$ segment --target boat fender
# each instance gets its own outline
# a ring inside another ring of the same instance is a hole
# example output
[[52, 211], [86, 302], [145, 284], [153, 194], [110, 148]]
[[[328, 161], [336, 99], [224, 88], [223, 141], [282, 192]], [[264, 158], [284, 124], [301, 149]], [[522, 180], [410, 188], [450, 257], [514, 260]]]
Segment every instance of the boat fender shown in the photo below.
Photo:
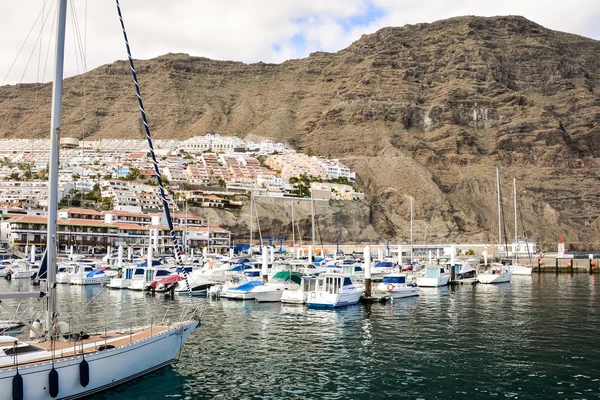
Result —
[[80, 383], [82, 387], [86, 387], [89, 383], [89, 365], [88, 363], [84, 358], [81, 363], [79, 365], [80, 379]]
[[393, 291], [394, 287], [394, 285], [390, 283], [390, 284], [387, 285], [387, 290], [389, 291]]
[[9, 282], [12, 278], [12, 271], [8, 271], [6, 276], [6, 280], [9, 280]]
[[24, 399], [23, 390], [23, 379], [19, 372], [17, 371], [15, 376], [13, 377], [12, 384], [12, 400], [22, 400]]
[[58, 396], [59, 392], [59, 376], [57, 371], [53, 367], [50, 372], [49, 375], [49, 393], [52, 398], [56, 398]]

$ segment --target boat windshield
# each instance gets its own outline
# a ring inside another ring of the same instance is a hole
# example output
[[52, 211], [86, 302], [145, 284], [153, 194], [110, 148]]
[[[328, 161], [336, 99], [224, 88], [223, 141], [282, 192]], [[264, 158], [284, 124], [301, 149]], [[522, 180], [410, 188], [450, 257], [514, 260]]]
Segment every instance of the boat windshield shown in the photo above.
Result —
[[382, 280], [382, 283], [387, 284], [402, 284], [406, 283], [406, 277], [404, 276], [384, 276]]
[[441, 270], [436, 267], [432, 268], [427, 268], [426, 273], [426, 277], [429, 278], [437, 278], [439, 275], [440, 271]]

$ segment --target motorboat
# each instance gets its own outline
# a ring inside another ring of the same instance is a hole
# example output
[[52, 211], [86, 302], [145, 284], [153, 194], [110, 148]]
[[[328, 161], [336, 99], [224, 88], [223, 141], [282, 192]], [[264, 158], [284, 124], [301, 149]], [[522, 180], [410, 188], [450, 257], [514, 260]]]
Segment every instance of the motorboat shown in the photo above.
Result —
[[407, 285], [407, 275], [404, 273], [392, 273], [383, 275], [382, 282], [377, 285], [374, 290], [376, 292], [383, 293], [393, 298], [402, 298], [406, 297], [419, 296], [420, 292], [419, 287], [414, 285]]
[[133, 279], [136, 278], [143, 279], [145, 274], [145, 268], [139, 267], [128, 267], [124, 268], [121, 272], [118, 272], [116, 276], [113, 276], [107, 286], [112, 289], [124, 289], [129, 288]]
[[316, 283], [315, 290], [309, 292], [307, 302], [307, 306], [311, 308], [334, 308], [358, 303], [364, 291], [363, 285], [356, 285], [352, 280], [350, 275], [332, 272], [327, 272], [319, 275]]
[[148, 285], [152, 282], [166, 277], [171, 275], [171, 271], [166, 268], [162, 267], [146, 267], [143, 276], [136, 275], [132, 276], [131, 283], [128, 288], [129, 290], [143, 291], [148, 289]]
[[478, 275], [478, 282], [485, 284], [508, 283], [511, 281], [511, 277], [512, 275], [508, 266], [502, 264], [496, 263], [492, 263], [489, 269], [485, 272]]
[[[70, 284], [75, 285], [93, 285], [108, 284], [112, 277], [106, 270], [100, 269], [95, 269], [91, 271], [84, 274], [77, 274], [71, 277]], [[83, 269], [90, 267], [79, 267]]]
[[36, 274], [39, 267], [33, 263], [28, 260], [24, 259], [20, 259], [18, 260], [14, 260], [11, 268], [12, 272], [11, 277], [15, 279], [27, 279], [32, 278]]
[[251, 292], [254, 296], [254, 299], [258, 302], [280, 302], [283, 291], [299, 289], [301, 280], [301, 275], [299, 272], [291, 271], [279, 271], [267, 282], [263, 285], [260, 285], [252, 289]]
[[307, 301], [309, 292], [316, 290], [316, 283], [317, 279], [316, 276], [300, 276], [300, 283], [299, 287], [293, 290], [284, 290], [281, 295], [281, 302], [289, 304], [305, 304]]
[[226, 294], [227, 290], [236, 288], [242, 285], [247, 282], [252, 281], [258, 281], [262, 282], [261, 270], [252, 268], [244, 270], [242, 273], [237, 272], [233, 272], [229, 271], [225, 280], [223, 283], [218, 283], [209, 287], [207, 295], [214, 297], [221, 297], [225, 298], [228, 296]]
[[449, 262], [447, 265], [448, 269], [453, 268], [454, 270], [454, 281], [461, 283], [477, 283], [477, 269], [472, 266], [468, 261], [459, 261], [454, 264], [452, 267]]
[[255, 295], [252, 291], [255, 287], [260, 286], [265, 283], [257, 279], [252, 281], [249, 281], [239, 286], [233, 288], [225, 289], [223, 297], [234, 300], [253, 300]]
[[372, 269], [371, 272], [371, 277], [374, 279], [382, 279], [384, 275], [390, 273], [394, 270], [396, 264], [390, 261], [379, 261], [374, 264]]
[[437, 287], [444, 286], [448, 284], [450, 279], [450, 275], [445, 267], [437, 265], [433, 266], [426, 266], [424, 276], [417, 277], [417, 286], [422, 287]]
[[56, 278], [56, 282], [62, 284], [70, 284], [72, 278], [80, 275], [84, 276], [95, 270], [92, 266], [72, 264], [68, 264], [63, 264], [58, 266], [57, 274]]

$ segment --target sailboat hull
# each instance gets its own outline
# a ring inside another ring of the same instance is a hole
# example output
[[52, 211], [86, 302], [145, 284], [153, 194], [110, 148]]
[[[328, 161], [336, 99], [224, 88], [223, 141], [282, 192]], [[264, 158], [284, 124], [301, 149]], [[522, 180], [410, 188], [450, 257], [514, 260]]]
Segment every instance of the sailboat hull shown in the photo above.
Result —
[[527, 267], [519, 265], [514, 265], [510, 267], [510, 271], [512, 275], [531, 275], [532, 271], [532, 267]]
[[[52, 400], [49, 390], [49, 374], [53, 367], [58, 374], [58, 381], [59, 393], [54, 399], [75, 399], [84, 398], [98, 392], [105, 390], [169, 365], [176, 356], [183, 344], [198, 325], [198, 321], [189, 321], [144, 339], [125, 345], [85, 355], [85, 359], [89, 366], [89, 384], [84, 388], [80, 383], [80, 366], [83, 356], [55, 359], [53, 364], [49, 361], [33, 364], [20, 365], [18, 371], [23, 379], [23, 398], [29, 400]], [[11, 367], [0, 369], [0, 391], [6, 399], [13, 399], [13, 379], [16, 374], [16, 369]]]
[[511, 272], [504, 272], [502, 273], [493, 274], [491, 273], [485, 273], [478, 275], [478, 279], [480, 283], [484, 284], [488, 284], [507, 283], [511, 281]]

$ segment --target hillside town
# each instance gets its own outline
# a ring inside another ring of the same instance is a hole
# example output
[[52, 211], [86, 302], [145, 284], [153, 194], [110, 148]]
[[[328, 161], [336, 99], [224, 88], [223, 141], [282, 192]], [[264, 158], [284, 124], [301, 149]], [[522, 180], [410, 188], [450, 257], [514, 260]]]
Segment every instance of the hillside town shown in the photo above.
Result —
[[[166, 198], [175, 216], [178, 235], [182, 235], [183, 243], [191, 247], [228, 247], [231, 242], [231, 233], [189, 213], [190, 207], [223, 208], [239, 208], [250, 195], [276, 198], [293, 197], [343, 201], [362, 200], [364, 195], [352, 188], [356, 174], [336, 159], [298, 153], [284, 144], [268, 140], [257, 142], [245, 141], [233, 136], [222, 136], [216, 132], [182, 141], [157, 139], [155, 146], [163, 182], [167, 188]], [[166, 222], [162, 220], [162, 204], [146, 140], [113, 140], [83, 141], [65, 137], [61, 142], [59, 180], [59, 243], [67, 247], [74, 246], [81, 251], [92, 251], [95, 246], [117, 246], [123, 244], [142, 247], [154, 243], [161, 247], [167, 246]], [[47, 177], [49, 156], [47, 140], [21, 140], [2, 140], [0, 150], [0, 208], [3, 212], [0, 240], [3, 246], [22, 247], [45, 244], [46, 239], [43, 234], [48, 201]]]

